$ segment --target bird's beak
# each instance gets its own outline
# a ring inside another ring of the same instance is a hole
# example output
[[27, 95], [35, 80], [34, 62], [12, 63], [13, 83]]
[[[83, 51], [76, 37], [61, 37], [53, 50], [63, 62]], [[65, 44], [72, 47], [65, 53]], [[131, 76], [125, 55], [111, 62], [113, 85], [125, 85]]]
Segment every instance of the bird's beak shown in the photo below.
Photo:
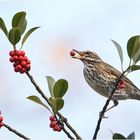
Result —
[[75, 52], [75, 55], [71, 57], [73, 58], [80, 59], [84, 58], [84, 52], [75, 50], [76, 49], [71, 50]]

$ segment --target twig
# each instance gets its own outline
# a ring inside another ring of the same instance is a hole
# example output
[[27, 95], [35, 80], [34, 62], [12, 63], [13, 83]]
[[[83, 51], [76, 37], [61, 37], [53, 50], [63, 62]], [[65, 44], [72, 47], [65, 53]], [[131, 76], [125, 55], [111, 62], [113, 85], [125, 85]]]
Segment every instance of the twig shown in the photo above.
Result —
[[98, 120], [96, 128], [92, 139], [93, 139], [93, 140], [97, 138], [97, 135], [100, 129], [100, 127], [102, 120], [104, 114], [113, 96], [117, 88], [120, 81], [124, 75], [129, 69], [129, 66], [119, 77], [116, 81], [115, 86], [110, 95], [106, 101], [105, 105], [104, 105]]
[[[40, 93], [43, 98], [50, 106], [51, 107], [52, 107], [47, 96], [45, 96], [45, 95], [41, 89], [35, 81], [33, 77], [33, 76], [30, 75], [29, 72], [26, 72], [26, 73], [30, 80], [33, 85], [35, 86], [36, 90]], [[64, 120], [67, 120], [63, 115], [58, 112], [57, 113], [57, 114], [62, 120], [71, 131], [76, 137], [76, 138], [80, 140], [81, 139], [82, 139], [78, 134], [68, 122]], [[68, 137], [69, 139], [71, 136], [71, 140], [73, 138], [69, 133], [64, 130], [63, 130]]]
[[4, 124], [4, 127], [8, 129], [10, 131], [14, 133], [20, 137], [26, 140], [31, 140], [29, 138], [22, 134], [17, 131], [9, 126], [10, 125]]

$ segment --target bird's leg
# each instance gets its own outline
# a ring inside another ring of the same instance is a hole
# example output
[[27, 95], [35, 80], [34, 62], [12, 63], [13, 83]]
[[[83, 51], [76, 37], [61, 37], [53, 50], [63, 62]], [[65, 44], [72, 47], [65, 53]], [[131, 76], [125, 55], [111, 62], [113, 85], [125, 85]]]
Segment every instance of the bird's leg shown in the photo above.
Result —
[[[104, 113], [108, 111], [117, 106], [119, 103], [117, 100], [113, 100], [114, 105], [112, 106], [107, 109], [106, 110]], [[103, 114], [102, 118], [109, 118], [103, 115], [105, 114]], [[101, 115], [103, 113], [100, 112], [99, 114]]]
[[114, 105], [110, 107], [107, 109], [106, 109], [105, 113], [106, 112], [117, 106], [119, 103], [117, 100], [113, 100]]

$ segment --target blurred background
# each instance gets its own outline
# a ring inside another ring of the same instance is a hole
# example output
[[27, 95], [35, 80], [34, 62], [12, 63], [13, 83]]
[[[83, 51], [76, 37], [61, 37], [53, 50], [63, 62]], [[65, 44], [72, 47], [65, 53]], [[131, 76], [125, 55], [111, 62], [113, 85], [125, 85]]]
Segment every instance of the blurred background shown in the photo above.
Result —
[[[11, 29], [11, 19], [16, 12], [23, 11], [27, 12], [28, 29], [35, 26], [41, 26], [41, 28], [34, 32], [25, 44], [23, 50], [25, 50], [27, 55], [32, 62], [31, 74], [33, 75], [36, 81], [46, 94], [48, 97], [49, 95], [47, 84], [45, 77], [48, 75], [54, 77], [55, 80], [62, 78], [67, 79], [69, 83], [69, 88], [67, 93], [64, 98], [65, 100], [65, 106], [61, 112], [65, 116], [67, 117], [70, 123], [82, 137], [84, 139], [91, 139], [95, 129], [99, 114], [106, 100], [105, 98], [99, 95], [90, 88], [85, 81], [83, 75], [83, 64], [79, 61], [71, 58], [69, 55], [70, 49], [85, 50], [92, 50], [99, 54], [102, 59], [120, 70], [120, 61], [116, 50], [110, 39], [112, 39], [120, 43], [124, 51], [124, 66], [127, 67], [129, 60], [126, 51], [126, 47], [127, 41], [131, 36], [140, 34], [140, 0], [67, 0], [0, 0], [0, 15], [4, 20], [8, 29]], [[33, 140], [39, 139], [44, 140], [46, 139], [51, 140], [55, 139], [60, 140], [67, 139], [67, 136], [63, 132], [61, 133], [54, 132], [49, 127], [49, 119], [50, 113], [42, 107], [26, 99], [27, 96], [38, 94], [28, 78], [25, 74], [21, 75], [14, 72], [12, 65], [9, 61], [9, 56], [8, 54], [12, 47], [3, 33], [4, 32], [0, 32], [0, 109], [4, 118], [4, 122], [8, 124]], [[139, 129], [140, 131], [140, 101], [129, 100], [120, 102], [119, 106], [106, 113], [109, 118], [103, 120], [98, 138], [103, 139], [111, 139], [113, 131], [124, 134], [126, 136], [133, 131], [135, 131], [137, 140], [140, 138]], [[18, 140], [20, 138], [10, 132], [5, 128], [0, 129], [0, 139], [7, 140]], [[127, 76], [140, 88], [139, 76], [139, 72], [135, 72]]]

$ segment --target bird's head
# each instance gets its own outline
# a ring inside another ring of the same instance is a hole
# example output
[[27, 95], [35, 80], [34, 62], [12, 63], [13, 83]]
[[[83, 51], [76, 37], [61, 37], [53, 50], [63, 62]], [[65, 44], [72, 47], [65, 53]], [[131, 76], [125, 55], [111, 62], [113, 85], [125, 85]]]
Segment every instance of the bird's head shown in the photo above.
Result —
[[94, 52], [90, 51], [78, 51], [74, 49], [70, 52], [70, 56], [71, 54], [72, 58], [75, 58], [81, 60], [84, 64], [93, 63], [100, 63], [102, 61], [100, 57]]

